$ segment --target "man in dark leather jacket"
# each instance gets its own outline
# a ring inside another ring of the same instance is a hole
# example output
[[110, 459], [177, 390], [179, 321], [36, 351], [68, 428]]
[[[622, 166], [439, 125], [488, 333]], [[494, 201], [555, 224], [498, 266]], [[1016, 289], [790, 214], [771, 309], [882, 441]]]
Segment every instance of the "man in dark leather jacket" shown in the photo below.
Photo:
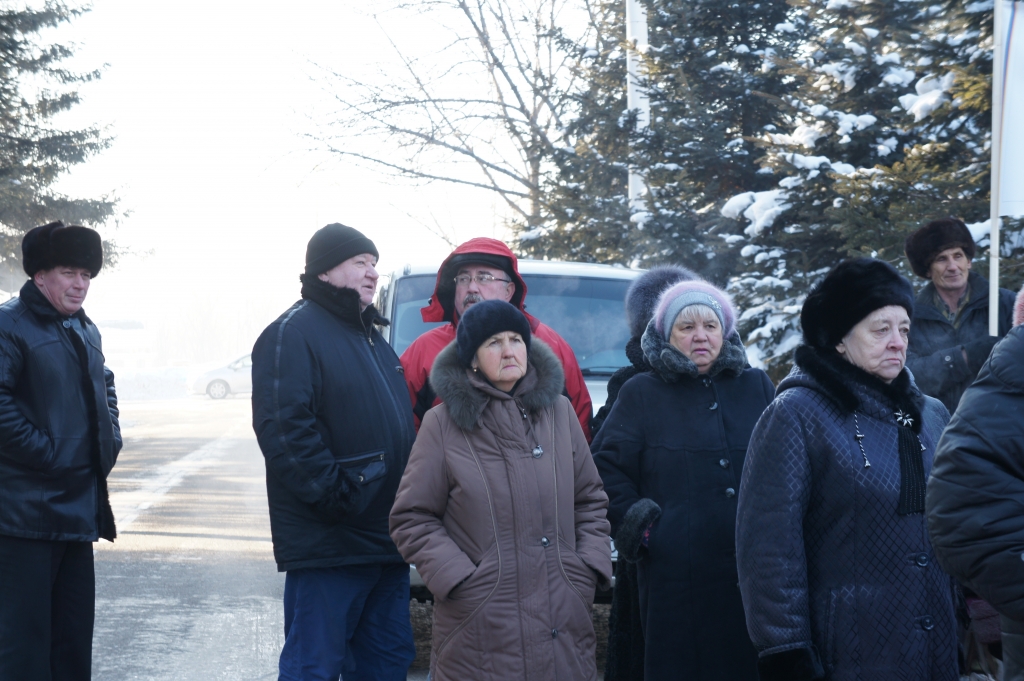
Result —
[[115, 538], [114, 520], [108, 498], [106, 480], [121, 447], [113, 374], [104, 365], [99, 331], [81, 309], [91, 281], [102, 267], [102, 242], [95, 230], [56, 222], [30, 230], [23, 239], [23, 267], [31, 278], [21, 289], [20, 296], [0, 306], [0, 679], [39, 679], [77, 681], [90, 678], [95, 589], [92, 541]]
[[265, 460], [272, 536], [278, 569], [287, 573], [284, 592], [285, 640], [279, 663], [280, 680], [337, 679], [341, 674], [346, 681], [404, 681], [415, 654], [409, 612], [409, 569], [389, 536], [388, 519], [415, 435], [408, 395], [399, 359], [374, 326], [385, 323], [371, 303], [377, 283], [377, 250], [373, 242], [355, 229], [334, 223], [314, 233], [307, 248], [305, 273], [300, 276], [302, 298], [263, 332], [253, 348], [253, 426]]
[[974, 384], [964, 393], [961, 404], [938, 444], [926, 499], [928, 526], [935, 552], [944, 570], [981, 595], [1001, 614], [1004, 671], [1003, 681], [1024, 681], [1024, 489], [1024, 327], [1020, 318], [1004, 340], [996, 345]]
[[973, 238], [963, 221], [952, 217], [933, 221], [911, 234], [905, 242], [905, 252], [915, 274], [930, 281], [916, 298], [907, 355], [907, 364], [922, 392], [940, 400], [951, 414], [955, 411], [963, 393], [974, 380], [994, 345], [1010, 329], [1014, 293], [1000, 288], [998, 336], [989, 336], [989, 281], [970, 269], [976, 249]]

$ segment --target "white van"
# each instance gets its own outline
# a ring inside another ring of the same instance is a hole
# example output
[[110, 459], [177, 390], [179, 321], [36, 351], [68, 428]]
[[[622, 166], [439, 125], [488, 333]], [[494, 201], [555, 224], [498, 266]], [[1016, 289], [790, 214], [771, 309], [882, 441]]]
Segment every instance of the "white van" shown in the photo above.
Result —
[[[526, 310], [561, 335], [572, 348], [582, 371], [596, 411], [604, 405], [607, 395], [607, 381], [616, 370], [629, 364], [624, 351], [629, 335], [624, 308], [625, 296], [630, 283], [644, 271], [615, 266], [556, 261], [518, 260], [518, 269], [527, 286]], [[420, 314], [433, 292], [440, 263], [429, 266], [407, 265], [403, 270], [389, 274], [379, 287], [375, 305], [382, 315], [391, 321], [391, 326], [380, 330], [399, 356], [423, 332], [443, 323], [424, 323]]]

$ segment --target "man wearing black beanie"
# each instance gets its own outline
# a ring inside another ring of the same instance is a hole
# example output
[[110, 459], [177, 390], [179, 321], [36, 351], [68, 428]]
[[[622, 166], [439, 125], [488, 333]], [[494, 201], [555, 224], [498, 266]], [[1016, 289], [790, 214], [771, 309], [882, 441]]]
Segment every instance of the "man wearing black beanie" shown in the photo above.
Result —
[[284, 597], [285, 641], [279, 664], [279, 680], [336, 679], [375, 681], [404, 681], [415, 653], [409, 614], [409, 570], [388, 534], [388, 518], [415, 434], [399, 359], [375, 327], [387, 324], [372, 304], [377, 282], [377, 247], [359, 231], [336, 222], [316, 231], [307, 245], [305, 272], [300, 276], [302, 298], [262, 332], [253, 349], [253, 426], [266, 463], [268, 498], [275, 557], [280, 571], [287, 572]]

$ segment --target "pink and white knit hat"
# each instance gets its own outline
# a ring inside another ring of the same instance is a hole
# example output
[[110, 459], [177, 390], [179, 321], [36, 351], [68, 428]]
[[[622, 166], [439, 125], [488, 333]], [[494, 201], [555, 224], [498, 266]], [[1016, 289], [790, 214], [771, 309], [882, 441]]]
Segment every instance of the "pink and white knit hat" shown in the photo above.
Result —
[[722, 326], [723, 338], [728, 338], [735, 329], [736, 312], [728, 295], [722, 290], [703, 280], [692, 280], [678, 283], [662, 293], [655, 311], [654, 319], [657, 331], [667, 340], [670, 336], [672, 327], [680, 312], [690, 305], [701, 304], [708, 306], [716, 313]]

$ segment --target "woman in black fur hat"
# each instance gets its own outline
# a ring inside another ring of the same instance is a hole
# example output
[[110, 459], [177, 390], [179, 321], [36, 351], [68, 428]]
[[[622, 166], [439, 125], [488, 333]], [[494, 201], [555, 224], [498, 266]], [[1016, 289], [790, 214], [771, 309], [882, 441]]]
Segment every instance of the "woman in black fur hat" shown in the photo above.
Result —
[[760, 681], [859, 680], [957, 681], [957, 639], [952, 582], [937, 564], [924, 523], [925, 484], [938, 439], [950, 416], [940, 401], [923, 395], [904, 366], [914, 302], [912, 285], [884, 261], [861, 259], [840, 263], [808, 296], [801, 313], [804, 344], [796, 351], [796, 364], [754, 430], [743, 473], [737, 522], [737, 554], [739, 581], [751, 637], [758, 650]]
[[757, 681], [756, 653], [747, 635], [735, 568], [734, 535], [737, 490], [750, 432], [775, 391], [766, 373], [749, 367], [743, 346], [730, 342], [737, 315], [725, 293], [705, 281], [693, 280], [676, 283], [661, 294], [640, 344], [650, 370], [627, 380], [592, 446], [609, 498], [609, 514], [621, 563], [635, 562], [644, 640], [643, 678], [655, 681], [684, 678], [696, 681]]

